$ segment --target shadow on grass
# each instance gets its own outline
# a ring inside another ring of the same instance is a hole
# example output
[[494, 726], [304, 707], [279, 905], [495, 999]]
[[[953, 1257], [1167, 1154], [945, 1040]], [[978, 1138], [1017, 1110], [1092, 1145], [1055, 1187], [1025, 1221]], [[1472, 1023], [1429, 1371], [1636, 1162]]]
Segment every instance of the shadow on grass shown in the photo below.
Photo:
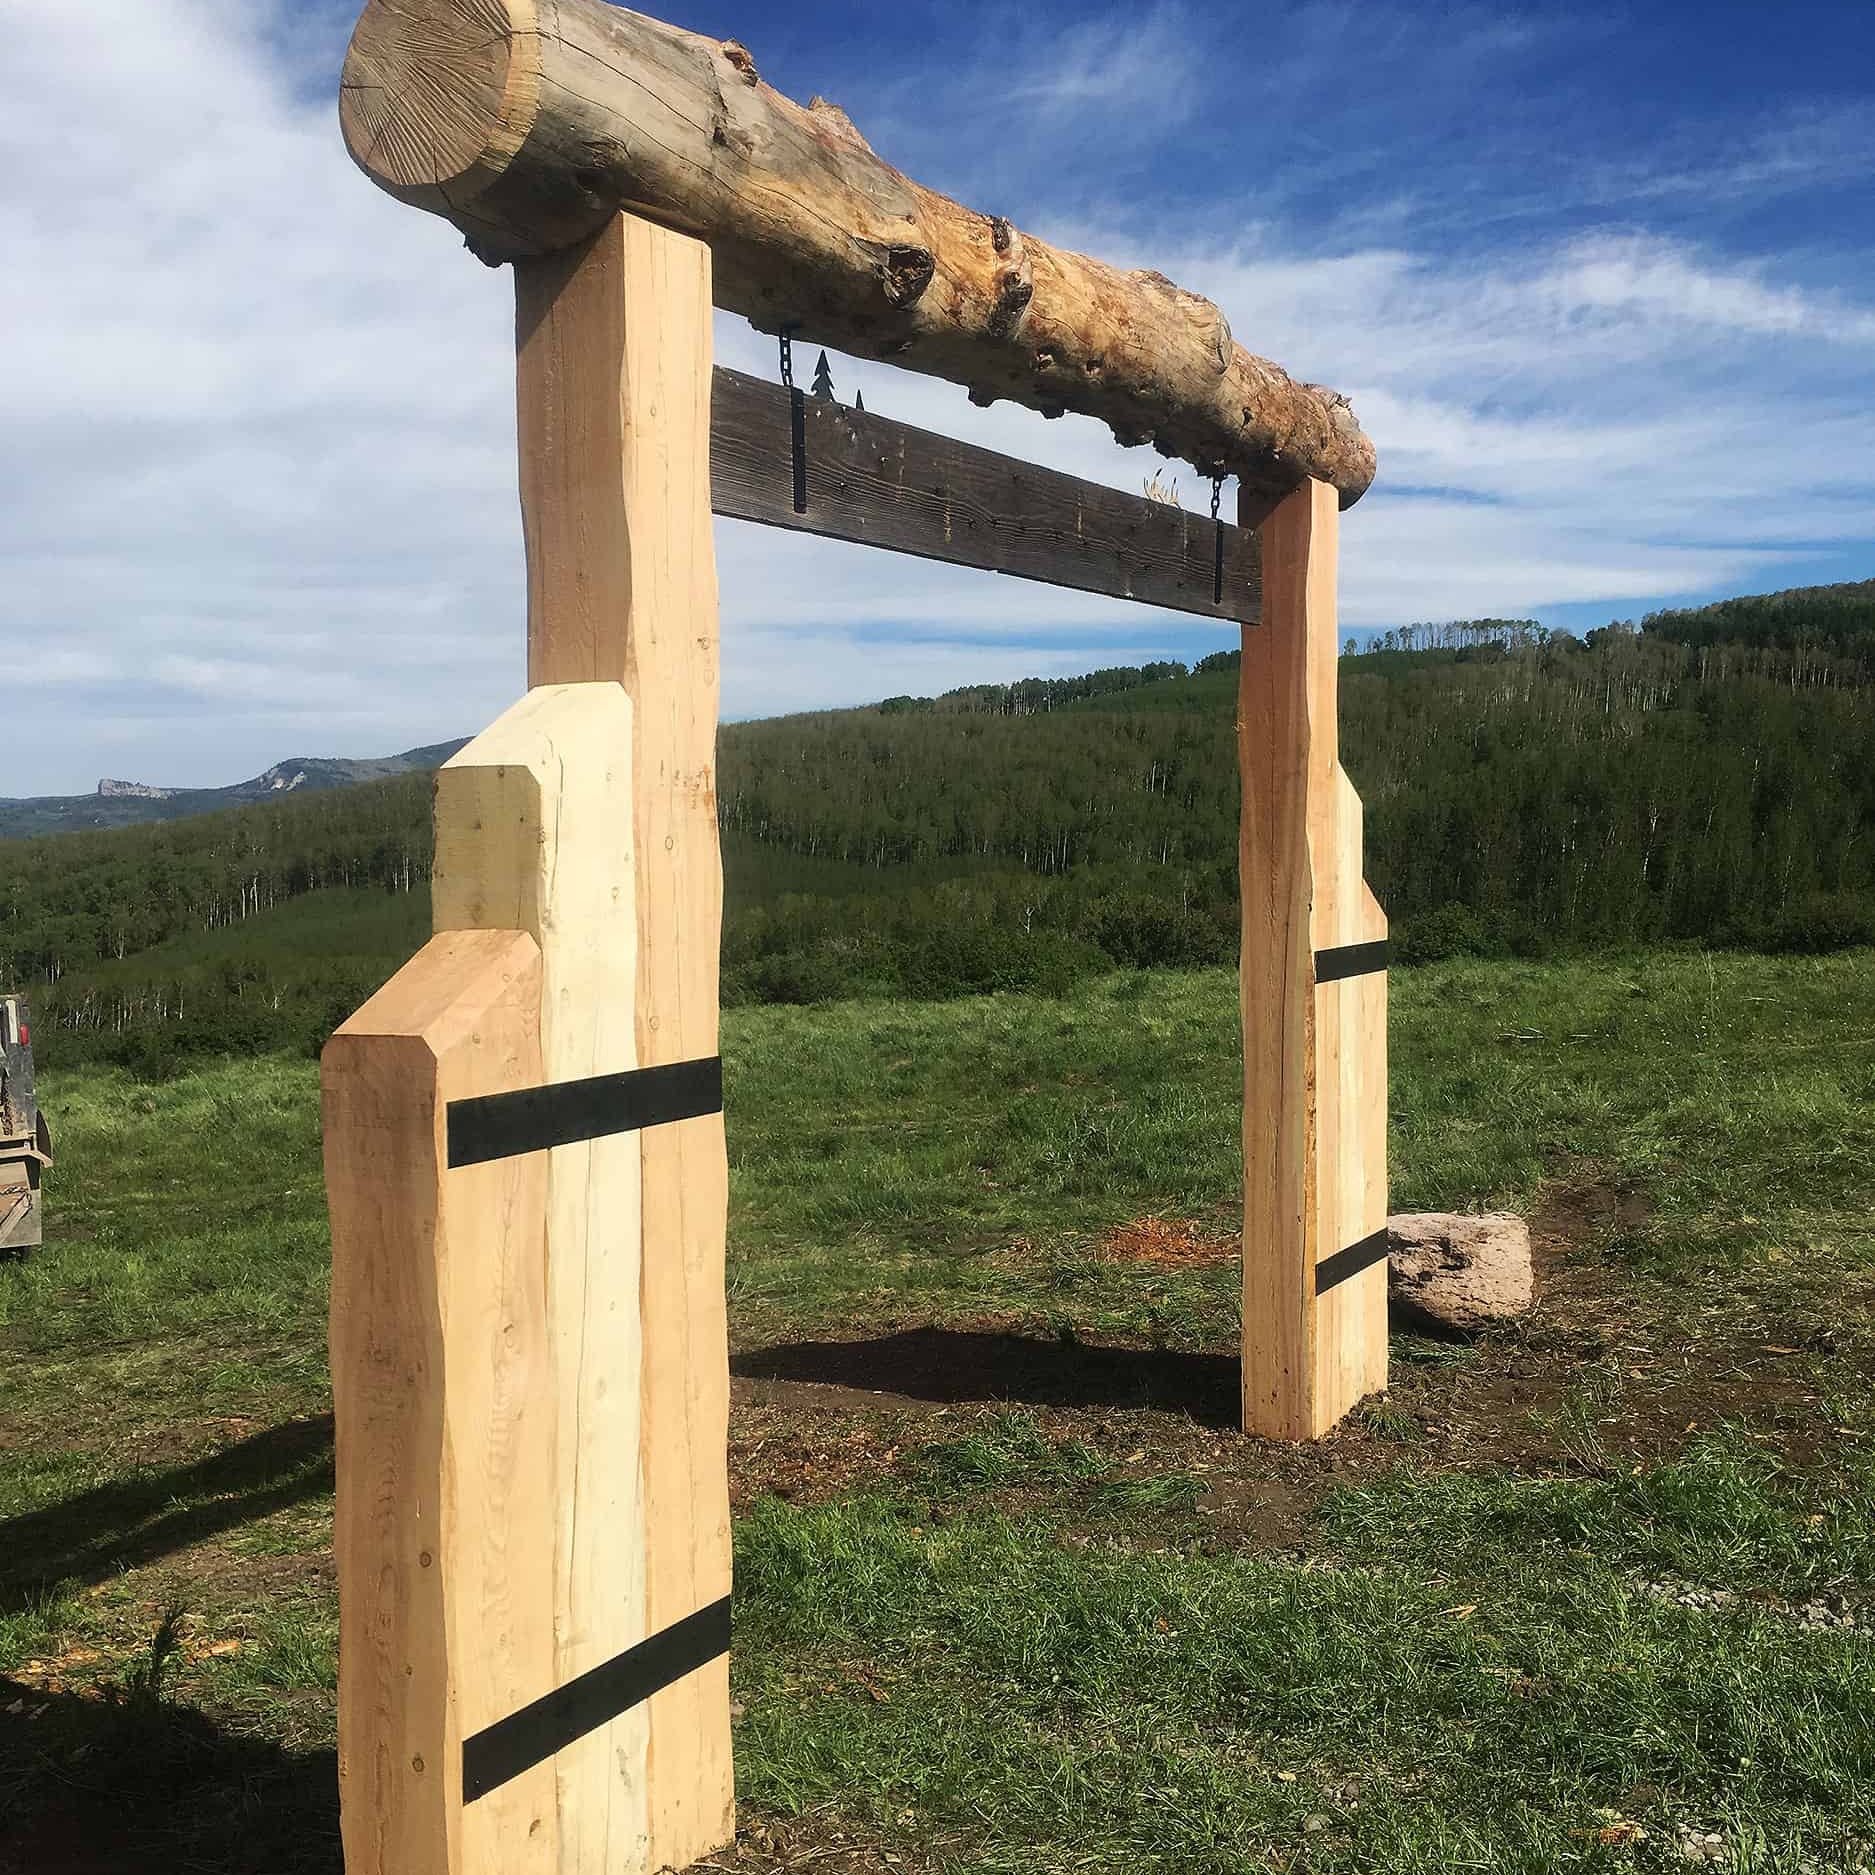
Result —
[[212, 1875], [340, 1875], [336, 1758], [330, 1750], [294, 1755], [259, 1740], [228, 1734], [195, 1710], [148, 1698], [46, 1693], [0, 1675], [0, 1875], [167, 1875], [180, 1868]]
[[330, 1415], [289, 1422], [185, 1465], [139, 1473], [0, 1523], [0, 1610], [17, 1611], [60, 1582], [93, 1583], [297, 1503], [333, 1490], [333, 1427]]
[[745, 1352], [732, 1360], [732, 1372], [741, 1378], [844, 1388], [945, 1404], [981, 1401], [1064, 1407], [1143, 1408], [1186, 1415], [1202, 1424], [1235, 1427], [1240, 1423], [1239, 1364], [1234, 1356], [1096, 1346], [1073, 1341], [1039, 1340], [1006, 1333], [920, 1328], [866, 1340], [801, 1342]]

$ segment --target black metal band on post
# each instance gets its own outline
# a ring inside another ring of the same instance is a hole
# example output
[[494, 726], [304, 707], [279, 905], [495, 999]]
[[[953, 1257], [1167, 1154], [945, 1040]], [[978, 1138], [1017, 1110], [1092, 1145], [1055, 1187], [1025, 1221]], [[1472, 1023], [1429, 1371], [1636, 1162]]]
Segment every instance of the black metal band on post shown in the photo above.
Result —
[[451, 1169], [722, 1112], [723, 1096], [720, 1056], [451, 1101], [446, 1115], [448, 1163]]
[[1316, 1265], [1315, 1291], [1318, 1298], [1336, 1286], [1386, 1258], [1389, 1246], [1388, 1231], [1383, 1227], [1371, 1235], [1335, 1253]]
[[1359, 976], [1384, 972], [1389, 968], [1390, 944], [1384, 939], [1366, 943], [1328, 948], [1315, 953], [1315, 979], [1318, 985]]
[[678, 1680], [729, 1651], [731, 1632], [731, 1600], [726, 1596], [467, 1738], [462, 1745], [462, 1794], [465, 1805], [493, 1791]]

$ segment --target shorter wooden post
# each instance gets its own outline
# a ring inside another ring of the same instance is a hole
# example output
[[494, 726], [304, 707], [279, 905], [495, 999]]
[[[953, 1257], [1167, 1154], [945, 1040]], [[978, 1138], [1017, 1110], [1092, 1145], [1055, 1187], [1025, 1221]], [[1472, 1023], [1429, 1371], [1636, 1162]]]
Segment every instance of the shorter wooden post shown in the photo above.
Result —
[[[681, 1346], [651, 1360], [641, 1187], [643, 1137], [705, 1123], [720, 1141], [721, 1069], [714, 1055], [639, 1066], [634, 705], [617, 681], [536, 687], [438, 772], [432, 943], [336, 1035], [325, 1056], [326, 1150], [334, 1236], [333, 1371], [339, 1410], [342, 1803], [348, 1867], [359, 1875], [640, 1875], [671, 1864], [656, 1851], [652, 1708], [661, 1694], [726, 1677], [728, 1558], [711, 1595], [659, 1620], [653, 1582], [660, 1554], [688, 1552], [696, 1533], [676, 1522], [654, 1529], [645, 1511], [657, 1416], [680, 1414], [693, 1382]], [[664, 1792], [701, 1767], [710, 1801], [729, 1750], [723, 1732], [664, 1733]]]
[[554, 1432], [545, 1285], [546, 1156], [539, 1153], [449, 1169], [448, 1103], [539, 1083], [541, 959], [533, 938], [511, 930], [439, 935], [334, 1034], [322, 1057], [324, 1144], [333, 1244], [331, 1359], [336, 1428], [335, 1548], [340, 1579], [339, 1775], [345, 1864], [350, 1875], [555, 1875], [560, 1863], [552, 1765], [542, 1765], [467, 1808], [463, 1799], [463, 1740], [553, 1689], [556, 1669], [552, 1618]]
[[[1360, 802], [1337, 756], [1337, 497], [1325, 483], [1309, 481], [1262, 519], [1263, 623], [1244, 631], [1238, 730], [1243, 799], [1240, 843], [1246, 1188], [1243, 1283], [1243, 1402], [1245, 1429], [1276, 1437], [1312, 1439], [1330, 1430], [1362, 1396], [1386, 1385], [1386, 922], [1362, 876]], [[1244, 524], [1257, 518], [1245, 501]]]
[[[438, 930], [517, 927], [537, 938], [542, 956], [542, 1080], [566, 1085], [635, 1068], [636, 926], [634, 885], [632, 703], [614, 682], [553, 685], [532, 690], [444, 765], [437, 776], [433, 917]], [[552, 1392], [559, 1436], [552, 1463], [553, 1583], [544, 1614], [555, 1636], [555, 1685], [564, 1686], [615, 1661], [647, 1638], [647, 1533], [643, 1508], [640, 1135], [616, 1131], [555, 1145], [547, 1155], [547, 1227], [543, 1262], [551, 1360], [542, 1384]], [[626, 1875], [649, 1867], [647, 1708], [635, 1702], [561, 1745], [554, 1755], [563, 1869], [569, 1875]]]

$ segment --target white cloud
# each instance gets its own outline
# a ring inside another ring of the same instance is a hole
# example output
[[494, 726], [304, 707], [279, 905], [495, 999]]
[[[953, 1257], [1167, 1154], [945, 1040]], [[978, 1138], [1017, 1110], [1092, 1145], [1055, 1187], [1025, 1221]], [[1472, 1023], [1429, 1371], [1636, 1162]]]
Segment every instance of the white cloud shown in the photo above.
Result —
[[[11, 716], [0, 794], [86, 788], [105, 771], [172, 783], [230, 781], [294, 752], [376, 753], [475, 729], [522, 683], [522, 570], [513, 457], [510, 283], [466, 258], [453, 231], [378, 194], [344, 158], [326, 85], [284, 65], [261, 0], [94, 0], [42, 11], [15, 41], [0, 157], [15, 186], [0, 228], [0, 307], [11, 369], [0, 449], [0, 620], [12, 645], [31, 644], [30, 707]], [[1046, 231], [1125, 263], [1154, 265], [1220, 299], [1244, 343], [1352, 394], [1380, 448], [1382, 482], [1345, 522], [1344, 613], [1350, 625], [1605, 602], [1612, 614], [1688, 590], [1774, 579], [1792, 551], [1873, 533], [1871, 439], [1857, 398], [1875, 328], [1869, 306], [1632, 226], [1454, 262], [1414, 245], [1410, 216], [1380, 245], [1304, 254], [1264, 228], [1224, 243], [1123, 233], [1089, 218]], [[720, 527], [726, 713], [745, 714], [1142, 657], [1225, 638], [1140, 608], [748, 528]], [[957, 387], [836, 359], [836, 381], [875, 409], [1131, 489], [1159, 459], [1115, 448], [1097, 424], [970, 407]], [[1006, 74], [1045, 118], [1052, 82], [1066, 122], [1109, 118], [1113, 85], [1140, 61], [1186, 96], [1184, 14], [1165, 5], [1118, 25], [1091, 20], [1044, 59], [1030, 46]], [[729, 319], [718, 321], [723, 361], [772, 373], [772, 345]], [[1488, 14], [1464, 13], [1473, 69], [1493, 56]], [[1205, 484], [1177, 469], [1186, 505], [1202, 508]], [[1354, 21], [1317, 9], [1322, 32]]]
[[101, 740], [149, 780], [228, 781], [292, 752], [378, 752], [483, 721], [520, 681], [519, 625], [521, 589], [512, 471], [511, 315], [506, 282], [465, 261], [451, 230], [382, 198], [348, 164], [329, 102], [296, 99], [260, 41], [257, 9], [203, 0], [111, 0], [81, 9], [54, 8], [17, 39], [0, 158], [20, 185], [0, 226], [0, 306], [9, 352], [9, 411], [0, 457], [0, 533], [8, 639], [57, 649], [32, 671], [36, 709], [14, 727], [0, 793], [81, 788], [96, 778]]
[[1757, 336], [1810, 337], [1847, 345], [1875, 345], [1875, 312], [1846, 304], [1838, 297], [1812, 295], [1796, 288], [1767, 284], [1759, 269], [1709, 269], [1681, 247], [1638, 235], [1595, 235], [1573, 242], [1540, 285], [1554, 297], [1558, 317], [1565, 320], [1584, 314], [1634, 318], [1652, 324], [1692, 325]]
[[1682, 197], [1730, 205], [1864, 180], [1875, 173], [1875, 131], [1866, 108], [1806, 103], [1783, 109], [1762, 125], [1741, 127], [1729, 121], [1672, 139], [1643, 163], [1630, 161], [1593, 167], [1584, 178], [1584, 188], [1604, 203]]
[[1535, 611], [1592, 601], [1630, 612], [1673, 595], [1775, 579], [1793, 547], [1865, 541], [1875, 529], [1875, 440], [1853, 385], [1866, 376], [1875, 327], [1871, 309], [1773, 281], [1763, 268], [1716, 261], [1681, 242], [1629, 233], [1577, 237], [1553, 248], [1452, 264], [1391, 249], [1301, 261], [1268, 251], [1190, 252], [1166, 268], [1219, 299], [1243, 343], [1348, 390], [1380, 454], [1380, 482], [1344, 523], [1344, 613], [1350, 624]]

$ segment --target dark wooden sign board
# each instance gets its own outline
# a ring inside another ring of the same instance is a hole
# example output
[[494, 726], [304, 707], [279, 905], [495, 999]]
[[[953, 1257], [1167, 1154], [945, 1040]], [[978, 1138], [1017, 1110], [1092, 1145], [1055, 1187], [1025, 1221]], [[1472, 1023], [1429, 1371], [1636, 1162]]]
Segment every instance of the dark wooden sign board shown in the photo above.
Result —
[[[710, 454], [713, 509], [720, 515], [863, 544], [1237, 623], [1255, 623], [1261, 614], [1261, 563], [1255, 530], [1185, 512], [1181, 507], [1106, 487], [719, 366], [713, 373]], [[805, 462], [805, 509], [796, 509], [796, 447]], [[1220, 528], [1223, 542], [1221, 594], [1217, 558]], [[802, 417], [797, 445], [794, 418], [797, 403]]]

